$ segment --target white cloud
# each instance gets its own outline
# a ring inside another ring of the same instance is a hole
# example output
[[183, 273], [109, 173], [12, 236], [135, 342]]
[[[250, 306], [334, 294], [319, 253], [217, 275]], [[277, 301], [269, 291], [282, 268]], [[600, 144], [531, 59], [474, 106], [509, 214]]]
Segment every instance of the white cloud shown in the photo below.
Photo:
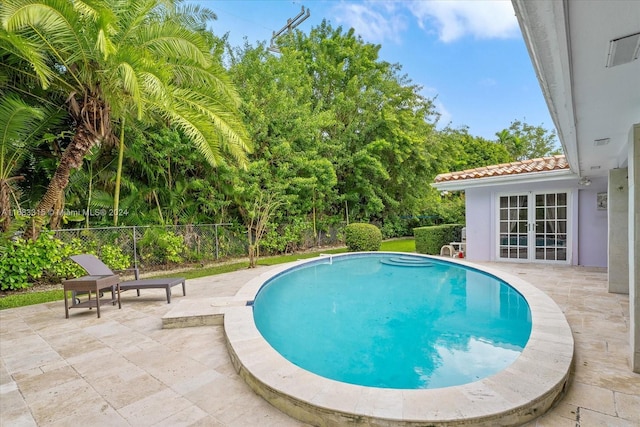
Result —
[[401, 13], [397, 13], [396, 2], [372, 2], [355, 3], [342, 2], [335, 6], [332, 12], [335, 16], [335, 20], [340, 24], [350, 28], [354, 28], [356, 33], [365, 40], [372, 43], [382, 43], [386, 41], [390, 41], [398, 44], [401, 42], [401, 33], [407, 28], [407, 24]]
[[506, 38], [516, 37], [519, 33], [518, 24], [510, 1], [502, 0], [459, 0], [455, 1], [439, 0], [417, 0], [407, 5], [412, 13], [418, 20], [420, 27], [427, 31], [431, 31], [431, 26], [435, 25], [440, 40], [445, 43], [454, 41], [468, 35], [479, 39]]

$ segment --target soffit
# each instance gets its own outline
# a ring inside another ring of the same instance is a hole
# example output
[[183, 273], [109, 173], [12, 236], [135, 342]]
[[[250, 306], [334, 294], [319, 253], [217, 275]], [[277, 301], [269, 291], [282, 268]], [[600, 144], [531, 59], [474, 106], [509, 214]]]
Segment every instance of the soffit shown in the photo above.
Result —
[[[582, 176], [593, 176], [606, 175], [609, 169], [626, 166], [628, 141], [633, 124], [640, 122], [640, 60], [606, 68], [610, 40], [640, 32], [640, 1], [618, 1], [540, 0], [536, 1], [512, 0], [533, 64], [563, 147], [572, 170]], [[605, 145], [595, 141], [609, 139]]]

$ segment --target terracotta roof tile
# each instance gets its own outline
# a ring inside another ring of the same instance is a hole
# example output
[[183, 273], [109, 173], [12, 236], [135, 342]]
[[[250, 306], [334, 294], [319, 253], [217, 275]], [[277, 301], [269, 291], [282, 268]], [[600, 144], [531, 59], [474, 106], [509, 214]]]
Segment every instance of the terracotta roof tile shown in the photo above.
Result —
[[490, 177], [496, 176], [513, 175], [528, 173], [557, 170], [569, 169], [569, 165], [564, 155], [556, 155], [554, 156], [534, 159], [508, 163], [460, 171], [436, 175], [435, 182], [440, 182], [457, 181]]

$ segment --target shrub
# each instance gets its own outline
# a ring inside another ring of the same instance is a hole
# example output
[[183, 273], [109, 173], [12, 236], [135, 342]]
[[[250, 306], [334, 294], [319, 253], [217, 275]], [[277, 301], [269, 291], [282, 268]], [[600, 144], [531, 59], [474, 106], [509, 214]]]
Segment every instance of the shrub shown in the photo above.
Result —
[[413, 227], [410, 227], [407, 219], [400, 218], [395, 216], [393, 217], [385, 218], [384, 222], [380, 228], [384, 239], [388, 239], [398, 237], [412, 236]]
[[69, 256], [84, 253], [89, 253], [80, 239], [75, 238], [68, 242], [63, 242], [52, 237], [51, 239], [57, 250], [49, 254], [49, 259], [50, 263], [45, 269], [45, 275], [52, 281], [57, 281], [61, 279], [80, 277], [86, 273], [84, 269], [76, 263], [69, 259]]
[[144, 237], [138, 242], [143, 261], [151, 263], [160, 263], [165, 264], [171, 262], [177, 263], [183, 260], [182, 255], [185, 250], [184, 241], [183, 237], [166, 230], [158, 228], [151, 228], [145, 232]]
[[350, 251], [379, 251], [382, 241], [382, 234], [379, 228], [371, 224], [361, 223], [353, 223], [345, 226], [345, 243]]
[[260, 242], [260, 246], [261, 250], [268, 254], [274, 254], [294, 252], [303, 244], [304, 234], [312, 228], [311, 224], [302, 220], [294, 219], [293, 223], [289, 224], [283, 224], [276, 228], [275, 227], [266, 233]]
[[42, 242], [44, 233], [42, 233], [39, 239], [35, 242], [18, 239], [9, 242], [6, 246], [0, 259], [0, 276], [2, 278], [0, 290], [16, 290], [25, 288], [30, 285], [29, 281], [41, 277], [44, 269], [49, 263], [47, 255], [46, 242]]
[[68, 259], [68, 256], [80, 252], [80, 243], [77, 239], [69, 244], [53, 237], [53, 232], [45, 230], [41, 232], [36, 241], [17, 239], [8, 241], [3, 246], [3, 252], [0, 258], [0, 274], [2, 278], [0, 290], [16, 290], [30, 287], [33, 281], [39, 279], [45, 275], [51, 279], [56, 280], [60, 278], [75, 277], [84, 273], [83, 269]]
[[424, 254], [438, 255], [442, 246], [454, 241], [460, 241], [463, 225], [457, 224], [445, 224], [443, 225], [415, 228], [414, 232], [416, 248], [416, 252]]
[[101, 247], [100, 254], [100, 259], [106, 264], [113, 270], [124, 270], [128, 268], [131, 264], [131, 260], [129, 256], [123, 253], [122, 249], [120, 247], [108, 244]]

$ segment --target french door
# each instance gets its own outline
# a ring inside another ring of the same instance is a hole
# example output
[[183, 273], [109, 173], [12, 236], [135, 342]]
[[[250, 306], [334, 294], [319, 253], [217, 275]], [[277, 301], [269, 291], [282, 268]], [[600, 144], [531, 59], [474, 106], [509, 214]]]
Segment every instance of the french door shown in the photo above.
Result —
[[570, 197], [569, 192], [565, 192], [508, 194], [498, 196], [498, 258], [506, 260], [539, 261], [545, 261], [566, 263], [569, 258], [569, 205]]

